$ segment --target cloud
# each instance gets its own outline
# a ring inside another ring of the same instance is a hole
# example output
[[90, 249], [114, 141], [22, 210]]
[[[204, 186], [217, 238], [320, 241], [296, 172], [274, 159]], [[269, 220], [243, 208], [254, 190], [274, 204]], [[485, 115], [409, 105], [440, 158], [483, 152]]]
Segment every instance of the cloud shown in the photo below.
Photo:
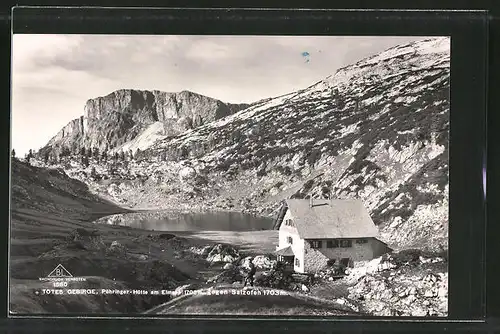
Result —
[[69, 57], [73, 54], [74, 50], [78, 48], [82, 40], [81, 36], [75, 35], [35, 35], [15, 34], [12, 43], [12, 53], [13, 67], [14, 71], [26, 71], [37, 67], [37, 64], [42, 61], [48, 61], [57, 56], [65, 57]]

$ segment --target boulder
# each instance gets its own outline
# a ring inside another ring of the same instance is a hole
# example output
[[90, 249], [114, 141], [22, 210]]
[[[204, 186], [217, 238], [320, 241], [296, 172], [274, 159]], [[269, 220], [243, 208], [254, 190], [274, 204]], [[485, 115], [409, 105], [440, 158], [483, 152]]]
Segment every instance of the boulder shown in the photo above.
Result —
[[438, 279], [439, 278], [435, 275], [431, 273], [429, 274], [427, 274], [423, 279], [424, 282], [435, 283]]
[[439, 287], [437, 292], [437, 296], [441, 298], [444, 298], [448, 296], [448, 291], [447, 287], [443, 286]]
[[102, 239], [102, 238], [97, 230], [89, 230], [82, 228], [78, 228], [71, 232], [68, 238], [69, 243], [70, 241], [70, 246], [78, 249], [93, 250], [100, 250], [106, 247]]
[[121, 215], [112, 215], [111, 217], [107, 218], [107, 224], [112, 225], [121, 225], [121, 224], [123, 221], [123, 216]]
[[185, 166], [179, 170], [179, 178], [184, 182], [192, 180], [194, 180], [196, 175], [196, 171], [193, 167], [189, 166]]
[[231, 263], [226, 263], [223, 268], [225, 270], [233, 269], [235, 266]]
[[128, 257], [129, 257], [136, 260], [143, 261], [147, 260], [149, 258], [148, 255], [144, 254], [130, 254], [129, 252]]
[[107, 189], [108, 194], [112, 196], [116, 196], [120, 195], [122, 191], [118, 185], [114, 183], [113, 183], [109, 185]]
[[123, 183], [122, 183], [118, 186], [121, 191], [125, 191], [133, 189], [132, 188], [129, 184]]
[[207, 245], [203, 247], [199, 247], [191, 246], [189, 250], [194, 254], [202, 256], [206, 258], [212, 249], [213, 247], [213, 245]]
[[117, 241], [113, 241], [110, 246], [110, 248], [117, 248], [124, 247]]
[[409, 295], [408, 298], [405, 299], [405, 304], [409, 305], [413, 303], [417, 300], [417, 297], [414, 295]]
[[427, 259], [422, 256], [420, 256], [419, 259], [422, 264], [424, 264], [428, 263], [432, 261], [432, 259]]
[[117, 241], [113, 241], [108, 249], [109, 252], [116, 253], [125, 253], [126, 251], [126, 247]]
[[207, 256], [206, 261], [215, 263], [219, 262], [232, 263], [240, 259], [239, 252], [233, 247], [228, 245], [220, 244], [216, 244], [210, 251]]
[[269, 256], [261, 255], [257, 255], [259, 256], [254, 257], [252, 262], [257, 268], [264, 269], [268, 270], [274, 268], [276, 264], [276, 260], [271, 260]]
[[204, 256], [208, 256], [208, 255], [213, 248], [213, 246], [212, 245], [208, 245], [204, 247], [201, 250], [201, 255]]
[[402, 223], [402, 218], [400, 216], [396, 216], [389, 226], [391, 228], [395, 228]]
[[378, 262], [377, 267], [377, 271], [384, 271], [396, 268], [398, 267], [398, 263], [397, 262], [393, 257], [389, 255], [385, 255], [378, 259], [376, 259], [371, 263], [369, 264], [374, 265]]
[[418, 317], [423, 317], [427, 315], [427, 311], [421, 308], [416, 308], [411, 310], [411, 316]]
[[427, 290], [426, 292], [425, 290], [424, 297], [430, 298], [434, 296], [434, 294], [432, 290]]

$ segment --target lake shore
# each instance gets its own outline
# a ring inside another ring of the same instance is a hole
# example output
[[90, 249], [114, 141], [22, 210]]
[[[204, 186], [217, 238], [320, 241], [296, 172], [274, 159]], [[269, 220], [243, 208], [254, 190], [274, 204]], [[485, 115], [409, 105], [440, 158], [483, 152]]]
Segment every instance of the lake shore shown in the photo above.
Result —
[[[106, 224], [111, 225], [129, 226], [129, 227], [153, 231], [178, 232], [188, 231], [233, 232], [253, 232], [267, 230], [272, 230], [275, 220], [267, 217], [233, 211], [207, 211], [203, 212], [174, 209], [159, 210], [123, 213], [105, 216], [93, 221], [96, 225]], [[276, 235], [279, 232], [275, 231]]]

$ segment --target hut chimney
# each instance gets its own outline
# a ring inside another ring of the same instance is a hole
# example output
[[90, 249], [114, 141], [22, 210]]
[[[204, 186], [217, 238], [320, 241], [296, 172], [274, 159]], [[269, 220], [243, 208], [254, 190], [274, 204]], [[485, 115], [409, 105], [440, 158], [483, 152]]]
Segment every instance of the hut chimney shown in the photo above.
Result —
[[311, 209], [313, 206], [313, 198], [311, 194], [310, 198], [310, 202], [309, 205]]

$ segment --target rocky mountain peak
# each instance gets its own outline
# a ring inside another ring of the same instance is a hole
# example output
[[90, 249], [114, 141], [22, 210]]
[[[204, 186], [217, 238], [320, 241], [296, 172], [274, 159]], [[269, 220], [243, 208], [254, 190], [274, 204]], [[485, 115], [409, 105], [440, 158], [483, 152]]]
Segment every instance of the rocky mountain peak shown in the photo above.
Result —
[[154, 136], [172, 136], [222, 118], [249, 106], [245, 104], [238, 105], [222, 103], [222, 101], [186, 90], [179, 92], [167, 92], [156, 90], [119, 89], [106, 95], [87, 100], [84, 106], [83, 116], [71, 121], [52, 138], [43, 150], [52, 150], [59, 151], [63, 147], [67, 147], [73, 150], [78, 150], [82, 147], [93, 147], [101, 149], [119, 149], [125, 144], [135, 139], [149, 129], [148, 135], [154, 130]]

